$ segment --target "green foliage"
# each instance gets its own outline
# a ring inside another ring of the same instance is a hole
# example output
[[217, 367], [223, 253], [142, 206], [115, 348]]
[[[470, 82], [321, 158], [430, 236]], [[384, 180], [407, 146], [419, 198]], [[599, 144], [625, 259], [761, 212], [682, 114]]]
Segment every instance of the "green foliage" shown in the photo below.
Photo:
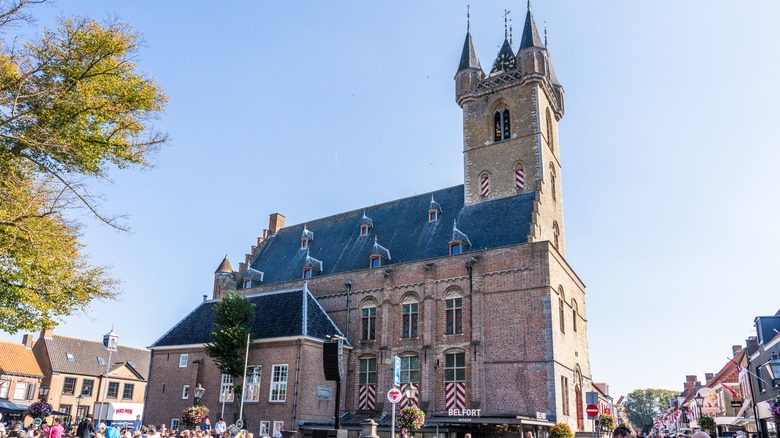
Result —
[[714, 436], [716, 432], [716, 424], [715, 420], [711, 417], [707, 415], [703, 415], [699, 420], [698, 424], [701, 428], [707, 432], [712, 436]]
[[573, 438], [574, 435], [570, 427], [565, 423], [556, 423], [551, 427], [550, 432], [550, 438]]
[[204, 421], [209, 416], [209, 411], [207, 407], [200, 405], [202, 406], [192, 406], [188, 407], [183, 410], [181, 418], [183, 425], [187, 428], [191, 428], [200, 423]]
[[612, 415], [604, 414], [599, 415], [599, 422], [601, 429], [607, 431], [611, 431], [615, 429], [616, 419]]
[[410, 405], [400, 411], [400, 414], [397, 422], [400, 428], [405, 428], [411, 432], [419, 429], [423, 426], [425, 419], [425, 414], [420, 408], [414, 405]]
[[141, 44], [139, 36], [122, 23], [99, 23], [88, 18], [62, 18], [57, 29], [45, 29], [39, 40], [19, 44], [8, 31], [20, 21], [29, 20], [26, 7], [30, 0], [0, 2], [0, 178], [0, 329], [13, 333], [22, 330], [35, 330], [54, 325], [65, 316], [85, 311], [92, 300], [115, 298], [117, 282], [108, 275], [106, 267], [91, 265], [79, 240], [80, 226], [67, 217], [71, 210], [84, 207], [100, 220], [120, 229], [116, 219], [103, 216], [99, 211], [99, 197], [87, 189], [89, 181], [107, 179], [110, 168], [147, 167], [156, 148], [166, 140], [166, 135], [155, 132], [149, 123], [164, 109], [167, 98], [153, 80], [138, 73], [132, 60]]
[[641, 429], [647, 431], [653, 427], [654, 418], [660, 416], [664, 410], [668, 408], [670, 399], [678, 394], [678, 392], [661, 389], [637, 389], [628, 394], [623, 404], [626, 410], [629, 421]]
[[255, 316], [254, 310], [255, 306], [249, 299], [235, 292], [228, 292], [221, 301], [214, 305], [215, 319], [215, 328], [211, 335], [211, 342], [205, 346], [207, 355], [211, 357], [223, 373], [236, 377], [243, 375], [245, 349], [249, 332], [249, 324]]

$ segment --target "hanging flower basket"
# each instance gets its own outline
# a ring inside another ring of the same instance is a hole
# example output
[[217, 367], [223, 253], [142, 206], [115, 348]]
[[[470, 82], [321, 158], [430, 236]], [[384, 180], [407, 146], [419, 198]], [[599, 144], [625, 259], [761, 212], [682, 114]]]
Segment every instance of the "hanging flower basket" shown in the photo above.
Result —
[[769, 400], [770, 412], [774, 419], [776, 430], [780, 430], [780, 394], [774, 398]]
[[615, 429], [616, 421], [615, 417], [611, 415], [605, 414], [601, 414], [599, 418], [599, 423], [602, 430], [607, 431], [611, 431]]
[[423, 425], [425, 420], [425, 414], [421, 409], [414, 405], [411, 405], [401, 410], [398, 420], [399, 427], [405, 428], [411, 432], [412, 431], [420, 429]]
[[45, 402], [36, 402], [31, 404], [26, 412], [26, 414], [35, 418], [39, 417], [44, 418], [52, 415], [53, 409], [51, 405]]
[[203, 422], [207, 418], [209, 414], [209, 410], [204, 406], [191, 406], [183, 410], [181, 418], [183, 424], [188, 428], [192, 427], [197, 424]]

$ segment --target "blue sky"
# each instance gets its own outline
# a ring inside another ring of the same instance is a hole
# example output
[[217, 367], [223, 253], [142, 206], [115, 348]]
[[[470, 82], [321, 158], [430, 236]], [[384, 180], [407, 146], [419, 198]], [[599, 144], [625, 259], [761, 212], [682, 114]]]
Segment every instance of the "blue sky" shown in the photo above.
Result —
[[[267, 224], [269, 213], [281, 212], [291, 224], [463, 183], [461, 110], [454, 101], [454, 77], [465, 34], [467, 1], [319, 2], [177, 2], [98, 0], [56, 3], [34, 8], [39, 27], [20, 29], [31, 37], [58, 14], [121, 18], [145, 36], [138, 67], [156, 79], [171, 99], [158, 128], [169, 132], [172, 142], [161, 150], [153, 170], [113, 172], [113, 183], [98, 186], [107, 198], [103, 211], [130, 214], [131, 234], [116, 232], [84, 215], [83, 239], [95, 263], [113, 265], [112, 273], [124, 281], [119, 301], [93, 304], [88, 314], [67, 319], [54, 333], [97, 340], [113, 326], [124, 346], [147, 347], [211, 293], [214, 271], [226, 253], [236, 268]], [[681, 390], [685, 375], [719, 371], [734, 344], [745, 344], [755, 316], [773, 314], [779, 309], [774, 272], [779, 241], [776, 164], [780, 159], [775, 120], [779, 112], [780, 3], [769, 1], [613, 1], [583, 2], [551, 0], [533, 2], [533, 12], [540, 29], [547, 23], [550, 52], [566, 92], [566, 114], [559, 126], [568, 261], [587, 285], [586, 308], [593, 379], [609, 383], [615, 398], [639, 387]], [[512, 10], [516, 49], [525, 13], [525, 1], [488, 1], [471, 5], [472, 33], [483, 68], [489, 69], [503, 36], [503, 9]], [[1, 338], [21, 341], [21, 333]]]

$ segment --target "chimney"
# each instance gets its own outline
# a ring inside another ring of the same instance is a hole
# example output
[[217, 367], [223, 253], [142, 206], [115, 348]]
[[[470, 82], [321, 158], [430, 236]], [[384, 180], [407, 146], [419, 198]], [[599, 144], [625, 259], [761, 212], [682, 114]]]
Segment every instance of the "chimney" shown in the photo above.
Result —
[[743, 349], [744, 348], [740, 345], [733, 345], [732, 348], [733, 358], [737, 358], [742, 353]]
[[269, 223], [269, 227], [268, 227], [270, 234], [275, 234], [280, 229], [284, 227], [285, 218], [286, 217], [278, 213], [275, 213], [270, 215]]
[[714, 373], [710, 373], [705, 373], [705, 384], [707, 384], [713, 379], [714, 375]]
[[27, 349], [31, 349], [33, 345], [33, 335], [31, 334], [24, 334], [22, 338], [22, 343]]
[[40, 336], [41, 339], [53, 339], [53, 328], [45, 328], [45, 329], [41, 331]]
[[696, 375], [686, 375], [686, 380], [684, 384], [684, 388], [692, 393], [694, 389], [694, 387], [696, 380]]

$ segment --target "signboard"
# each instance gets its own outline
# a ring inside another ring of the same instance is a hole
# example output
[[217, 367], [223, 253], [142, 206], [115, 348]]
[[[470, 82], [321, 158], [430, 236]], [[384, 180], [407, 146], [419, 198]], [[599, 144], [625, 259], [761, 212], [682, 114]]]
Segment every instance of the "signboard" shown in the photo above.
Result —
[[611, 414], [611, 409], [609, 407], [605, 407], [604, 410], [604, 414], [609, 415]]
[[393, 388], [388, 391], [387, 396], [389, 401], [394, 404], [398, 403], [401, 399], [402, 394], [400, 390], [397, 388]]
[[589, 418], [589, 419], [593, 419], [597, 416], [599, 412], [598, 407], [594, 404], [588, 404], [586, 408], [586, 413], [588, 414]]
[[696, 393], [704, 398], [702, 408], [701, 406], [701, 411], [705, 413], [715, 413], [720, 412], [719, 400], [719, 396], [718, 392], [710, 388], [705, 387], [698, 390]]
[[33, 420], [33, 424], [38, 425], [36, 426], [41, 426], [42, 422], [42, 419], [39, 417], [38, 417]]
[[596, 392], [592, 391], [590, 392], [586, 392], [586, 403], [590, 405], [597, 405], [599, 400], [598, 399], [598, 393]]
[[730, 402], [731, 407], [741, 407], [743, 406], [743, 402], [741, 401], [730, 401]]
[[238, 419], [235, 424], [237, 428], [242, 428], [243, 426], [243, 421], [242, 419]]
[[546, 412], [536, 412], [536, 419], [543, 420], [547, 420], [547, 416]]
[[316, 399], [319, 400], [331, 400], [333, 397], [332, 392], [332, 388], [327, 386], [319, 385], [318, 384], [316, 391]]
[[394, 385], [399, 387], [400, 383], [401, 360], [399, 356], [397, 356], [394, 356], [393, 361], [394, 359]]

